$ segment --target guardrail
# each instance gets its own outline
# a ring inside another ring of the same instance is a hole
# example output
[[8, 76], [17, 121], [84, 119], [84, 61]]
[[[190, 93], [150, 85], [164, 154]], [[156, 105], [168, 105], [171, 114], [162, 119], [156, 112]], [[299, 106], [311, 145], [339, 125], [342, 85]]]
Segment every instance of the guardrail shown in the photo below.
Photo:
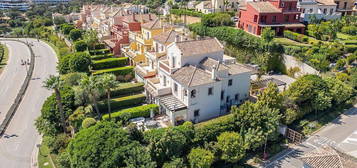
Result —
[[27, 74], [23, 84], [22, 84], [21, 88], [16, 97], [13, 104], [12, 105], [8, 111], [4, 120], [1, 124], [0, 127], [0, 137], [3, 135], [6, 129], [15, 113], [19, 106], [27, 89], [33, 74], [35, 62], [35, 55], [33, 51], [33, 50], [29, 44], [23, 41], [14, 39], [0, 39], [0, 41], [14, 41], [19, 42], [24, 44], [29, 48], [31, 56], [30, 60], [30, 64], [29, 69], [27, 72]]

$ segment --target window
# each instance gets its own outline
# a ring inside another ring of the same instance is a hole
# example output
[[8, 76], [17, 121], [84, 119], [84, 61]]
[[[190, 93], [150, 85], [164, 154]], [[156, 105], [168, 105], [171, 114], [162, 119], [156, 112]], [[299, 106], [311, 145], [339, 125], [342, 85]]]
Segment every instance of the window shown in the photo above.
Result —
[[233, 80], [231, 78], [228, 82], [228, 86], [232, 86], [233, 82]]
[[239, 98], [239, 94], [235, 94], [235, 100], [237, 101]]
[[230, 99], [230, 96], [227, 96], [226, 99], [226, 103], [228, 103]]
[[254, 15], [254, 22], [257, 22], [258, 16], [256, 15]]
[[327, 14], [327, 9], [325, 9], [327, 8], [323, 9], [323, 13], [326, 14]]
[[164, 74], [163, 81], [163, 86], [167, 86], [166, 85], [167, 80], [165, 75]]
[[184, 96], [187, 96], [187, 90], [184, 90]]
[[281, 4], [281, 7], [285, 7], [283, 6], [285, 5], [283, 1]]
[[334, 9], [330, 9], [330, 15], [333, 15]]
[[309, 10], [309, 13], [313, 13], [313, 9], [311, 7]]
[[298, 20], [299, 18], [299, 14], [296, 14], [295, 16], [295, 20]]
[[176, 65], [175, 61], [176, 61], [174, 56], [172, 56], [172, 67], [175, 68], [175, 63]]
[[285, 22], [289, 22], [289, 15], [285, 15], [284, 18], [285, 16]]
[[163, 53], [164, 49], [164, 46], [162, 44], [161, 46], [161, 50]]
[[208, 88], [208, 95], [213, 95], [213, 87], [209, 87], [211, 88]]
[[276, 16], [273, 16], [272, 18], [272, 22], [276, 22]]
[[198, 109], [196, 110], [194, 110], [194, 117], [198, 117], [200, 114], [199, 115], [200, 110]]
[[344, 2], [344, 9], [348, 8], [347, 7], [347, 2]]
[[335, 8], [339, 9], [339, 1], [334, 2], [337, 4], [337, 7]]
[[302, 13], [305, 13], [305, 7], [302, 11]]
[[221, 100], [225, 99], [224, 98], [224, 91], [221, 91]]
[[191, 98], [195, 98], [196, 96], [196, 90], [195, 89], [191, 91]]
[[177, 92], [178, 90], [178, 86], [175, 82], [174, 84], [174, 91]]
[[150, 33], [148, 32], [146, 32], [147, 39], [150, 39]]

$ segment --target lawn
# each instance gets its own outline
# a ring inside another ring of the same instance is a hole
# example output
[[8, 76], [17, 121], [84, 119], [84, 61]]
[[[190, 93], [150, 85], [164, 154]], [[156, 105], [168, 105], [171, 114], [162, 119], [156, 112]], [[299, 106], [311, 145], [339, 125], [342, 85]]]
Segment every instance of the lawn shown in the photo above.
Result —
[[297, 41], [291, 40], [287, 38], [283, 38], [279, 37], [280, 38], [274, 38], [274, 41], [277, 43], [279, 43], [283, 45], [298, 46], [303, 46], [303, 47], [307, 46], [311, 46], [311, 45], [298, 42]]
[[47, 145], [44, 144], [46, 143], [42, 143], [39, 150], [38, 157], [38, 167], [41, 168], [56, 168], [52, 165], [53, 163], [51, 162], [49, 149]]
[[1, 73], [4, 69], [4, 68], [7, 64], [9, 53], [7, 52], [9, 52], [7, 47], [5, 46], [7, 45], [3, 45], [4, 47], [4, 57], [0, 63], [0, 75]]

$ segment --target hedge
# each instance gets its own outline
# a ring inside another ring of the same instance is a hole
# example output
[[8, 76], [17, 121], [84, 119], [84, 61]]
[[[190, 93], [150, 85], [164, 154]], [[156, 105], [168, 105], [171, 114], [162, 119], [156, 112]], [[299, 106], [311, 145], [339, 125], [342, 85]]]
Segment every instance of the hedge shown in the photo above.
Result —
[[287, 30], [285, 30], [284, 33], [284, 37], [285, 37], [292, 40], [304, 43], [308, 43], [309, 38], [308, 37], [308, 36], [294, 32]]
[[[131, 108], [125, 109], [115, 112], [112, 113], [111, 116], [115, 121], [119, 121], [125, 119], [130, 119], [140, 117], [146, 117], [144, 118], [150, 117], [150, 113], [152, 109], [155, 113], [159, 111], [159, 106], [155, 104], [147, 104], [149, 105], [144, 105]], [[109, 119], [109, 114], [105, 114], [102, 118], [105, 120]]]
[[[135, 94], [137, 95], [133, 95], [124, 97], [115, 98], [110, 100], [111, 105], [111, 109], [114, 110], [122, 109], [127, 107], [134, 106], [141, 104], [145, 101], [146, 97], [144, 94]], [[102, 111], [108, 111], [107, 106], [107, 100], [105, 100], [99, 103], [99, 109]]]
[[105, 44], [101, 43], [100, 44], [96, 44], [93, 46], [88, 48], [91, 50], [105, 49]]
[[[120, 85], [116, 88], [112, 89], [111, 94], [112, 97], [117, 97], [131, 94], [136, 93], [143, 92], [144, 90], [144, 83], [124, 83], [122, 84], [118, 84]], [[106, 95], [104, 95], [100, 98], [106, 98]]]
[[121, 67], [108, 69], [98, 70], [93, 72], [93, 75], [98, 75], [106, 73], [112, 73], [118, 76], [121, 75], [133, 74], [133, 71], [134, 67], [132, 66], [127, 66], [125, 67]]
[[0, 45], [0, 63], [1, 63], [3, 59], [5, 54], [5, 50], [3, 45]]
[[99, 60], [103, 59], [112, 58], [114, 57], [114, 54], [110, 53], [111, 54], [107, 54], [97, 55], [91, 56], [91, 59], [94, 60]]
[[224, 116], [223, 116], [209, 120], [208, 121], [199, 123], [195, 125], [195, 137], [194, 141], [197, 143], [201, 144], [205, 142], [215, 141], [217, 136], [218, 136], [222, 133], [228, 131], [239, 131], [239, 127], [238, 129], [234, 122], [234, 118], [233, 114], [229, 114]]
[[94, 60], [92, 65], [94, 70], [105, 69], [117, 67], [122, 67], [127, 65], [128, 63], [128, 57], [121, 57], [119, 58], [109, 58], [95, 61]]
[[103, 54], [107, 54], [111, 51], [108, 49], [99, 49], [97, 50], [91, 50], [89, 51], [90, 55], [96, 55]]

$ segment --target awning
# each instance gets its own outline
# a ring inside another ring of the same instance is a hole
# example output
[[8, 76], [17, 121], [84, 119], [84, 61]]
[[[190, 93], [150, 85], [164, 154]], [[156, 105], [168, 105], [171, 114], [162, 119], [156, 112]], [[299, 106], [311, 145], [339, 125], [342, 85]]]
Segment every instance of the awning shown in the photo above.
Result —
[[173, 112], [183, 110], [183, 109], [187, 109], [187, 106], [185, 105], [179, 100], [171, 94], [170, 95], [166, 95], [162, 97], [159, 97], [159, 101], [161, 105], [162, 105], [169, 110]]

